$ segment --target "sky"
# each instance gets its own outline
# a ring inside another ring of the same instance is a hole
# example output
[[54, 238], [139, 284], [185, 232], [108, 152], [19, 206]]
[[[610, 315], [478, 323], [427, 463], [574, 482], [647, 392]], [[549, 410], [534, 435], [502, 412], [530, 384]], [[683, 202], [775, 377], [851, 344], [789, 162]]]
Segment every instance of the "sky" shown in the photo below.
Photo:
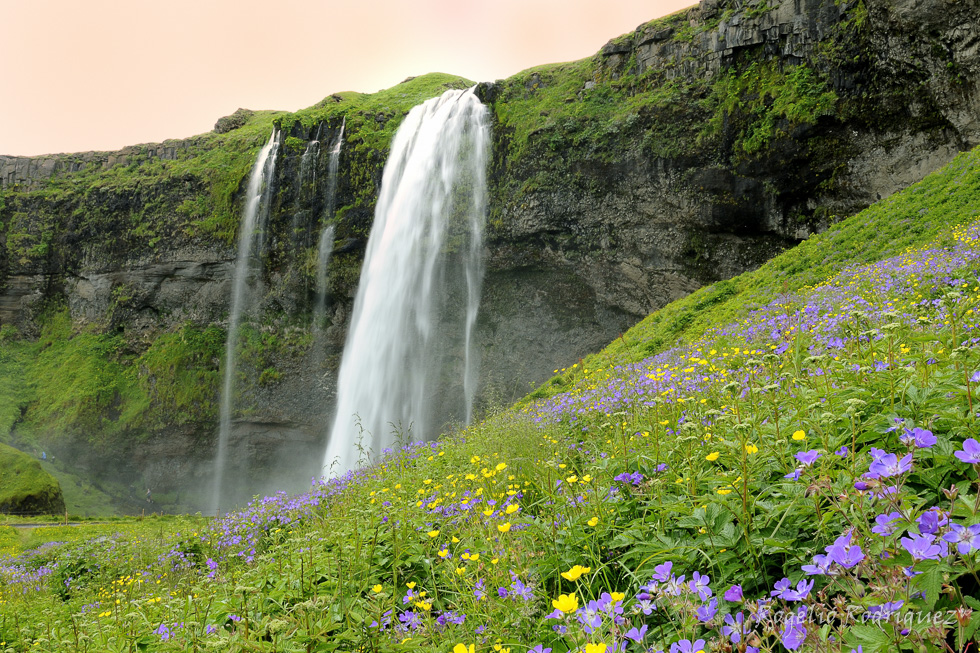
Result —
[[434, 72], [454, 73], [479, 82], [504, 78], [536, 65], [580, 59], [594, 54], [608, 41], [648, 21], [693, 4], [690, 0], [185, 0], [0, 0], [0, 49], [4, 63], [0, 79], [0, 154], [19, 155], [118, 149], [127, 145], [181, 138], [209, 131], [217, 119], [239, 108], [293, 110], [309, 107], [334, 92], [350, 91], [372, 92], [395, 85], [410, 76]]

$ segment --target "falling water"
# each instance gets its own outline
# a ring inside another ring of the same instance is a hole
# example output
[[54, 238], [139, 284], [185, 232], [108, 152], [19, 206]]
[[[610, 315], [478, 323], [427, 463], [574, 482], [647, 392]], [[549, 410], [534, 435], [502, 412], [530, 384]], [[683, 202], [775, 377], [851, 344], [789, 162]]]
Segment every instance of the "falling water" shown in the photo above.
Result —
[[[435, 404], [441, 404], [442, 414], [469, 419], [475, 382], [475, 361], [470, 352], [482, 277], [482, 234], [485, 211], [485, 170], [489, 139], [486, 111], [472, 90], [450, 91], [411, 110], [395, 135], [384, 175], [338, 379], [337, 409], [324, 462], [328, 472], [341, 473], [380, 454], [402, 435], [416, 440], [434, 436]], [[464, 350], [461, 372], [444, 353], [456, 339]], [[461, 283], [467, 299], [453, 303], [450, 298]], [[446, 396], [458, 397], [461, 383], [464, 389], [455, 406], [447, 406]]]
[[[326, 224], [321, 233], [318, 248], [317, 271], [317, 295], [314, 313], [314, 326], [315, 330], [322, 329], [326, 311], [327, 290], [326, 286], [328, 265], [333, 248], [336, 227], [332, 224]], [[327, 188], [324, 206], [324, 221], [326, 222], [333, 218], [336, 199], [337, 176], [339, 168], [339, 161], [345, 125], [345, 119], [331, 146], [328, 165]], [[318, 351], [323, 347], [317, 346]]]
[[298, 180], [299, 190], [296, 197], [291, 226], [292, 227], [291, 236], [299, 248], [308, 244], [307, 238], [297, 241], [297, 234], [301, 231], [301, 227], [316, 194], [316, 165], [320, 150], [320, 135], [322, 128], [322, 122], [314, 136], [305, 149], [300, 161], [299, 175]]
[[[335, 225], [328, 225], [322, 230], [318, 248], [316, 299], [314, 314], [314, 330], [318, 331], [323, 328], [326, 314], [327, 296], [327, 273], [334, 242], [335, 230]], [[318, 351], [322, 348], [317, 346]]]
[[340, 129], [331, 145], [329, 154], [328, 173], [326, 197], [324, 207], [324, 215], [325, 219], [332, 218], [335, 210], [337, 181], [338, 175], [340, 153], [342, 148], [344, 134], [346, 123], [346, 118], [344, 116]]
[[227, 460], [234, 396], [234, 381], [236, 370], [236, 353], [241, 316], [248, 303], [248, 279], [256, 269], [255, 262], [261, 253], [261, 242], [269, 210], [269, 200], [279, 143], [279, 132], [274, 132], [257, 157], [250, 176], [247, 190], [245, 211], [239, 230], [238, 251], [234, 270], [225, 356], [224, 375], [220, 405], [219, 438], [215, 466], [212, 506], [212, 512], [219, 509]]

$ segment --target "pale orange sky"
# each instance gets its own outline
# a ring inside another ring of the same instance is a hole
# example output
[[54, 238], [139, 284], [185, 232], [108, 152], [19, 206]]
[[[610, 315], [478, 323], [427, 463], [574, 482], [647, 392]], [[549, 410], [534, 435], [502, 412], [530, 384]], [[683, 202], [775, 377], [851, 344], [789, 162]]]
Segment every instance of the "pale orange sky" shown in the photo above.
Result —
[[685, 0], [275, 0], [0, 0], [0, 52], [4, 63], [0, 75], [0, 154], [30, 155], [57, 152], [117, 149], [126, 145], [185, 137], [210, 130], [216, 119], [239, 108], [297, 110], [314, 104], [329, 94], [347, 90], [371, 92], [397, 84], [406, 77], [431, 72], [453, 73], [478, 81], [498, 80], [535, 65], [583, 58], [594, 53], [609, 39], [630, 31], [642, 23], [693, 4]]

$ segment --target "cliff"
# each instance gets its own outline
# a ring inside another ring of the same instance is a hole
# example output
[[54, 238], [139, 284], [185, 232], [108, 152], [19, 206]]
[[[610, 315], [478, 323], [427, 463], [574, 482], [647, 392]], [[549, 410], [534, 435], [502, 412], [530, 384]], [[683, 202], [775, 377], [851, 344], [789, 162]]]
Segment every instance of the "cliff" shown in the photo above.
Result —
[[[919, 179], [980, 141], [980, 11], [976, 2], [787, 0], [770, 3], [705, 2], [614, 39], [588, 60], [539, 67], [477, 88], [494, 117], [486, 278], [479, 322], [482, 408], [511, 402], [564, 364], [599, 349], [647, 313], [704, 285], [755, 268], [771, 256]], [[283, 130], [261, 286], [263, 300], [245, 330], [234, 458], [245, 476], [279, 468], [296, 479], [315, 474], [340, 353], [389, 141], [409, 108], [429, 97], [473, 82], [433, 73], [376, 94], [341, 93], [297, 114], [243, 111], [221, 121], [215, 132], [186, 140], [132, 147], [120, 152], [0, 159], [0, 438], [56, 447], [94, 473], [110, 469], [124, 484], [134, 478], [165, 493], [207, 478], [213, 448], [219, 375], [237, 225], [250, 166], [273, 127]], [[324, 222], [337, 225], [329, 278], [329, 315], [324, 329], [312, 329], [317, 239]], [[334, 211], [326, 206], [327, 147], [344, 124], [344, 133]], [[309, 172], [300, 168], [310, 140], [322, 144]]]

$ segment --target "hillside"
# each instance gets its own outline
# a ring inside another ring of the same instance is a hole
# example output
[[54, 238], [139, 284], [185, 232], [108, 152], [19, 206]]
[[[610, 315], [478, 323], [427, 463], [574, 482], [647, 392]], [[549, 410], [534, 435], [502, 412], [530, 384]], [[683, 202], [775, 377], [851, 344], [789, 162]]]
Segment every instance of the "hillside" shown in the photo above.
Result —
[[[776, 254], [920, 179], [979, 143], [980, 13], [975, 2], [796, 1], [739, 3], [712, 1], [640, 26], [580, 61], [542, 66], [476, 88], [491, 114], [493, 140], [487, 192], [486, 275], [476, 337], [480, 360], [479, 409], [486, 414], [508, 405], [563, 366], [601, 348], [651, 312], [712, 283], [755, 269]], [[22, 449], [45, 448], [127, 504], [131, 487], [151, 490], [169, 510], [197, 510], [211, 471], [238, 230], [251, 166], [273, 129], [281, 136], [255, 305], [242, 328], [231, 449], [237, 477], [258, 479], [247, 495], [277, 487], [274, 469], [295, 469], [294, 481], [316, 474], [336, 377], [390, 140], [412, 105], [473, 81], [433, 72], [376, 94], [337, 93], [297, 113], [239, 111], [202, 136], [103, 153], [0, 158], [0, 437]], [[335, 229], [325, 291], [317, 289], [318, 239], [327, 226]], [[328, 151], [341, 133], [339, 164], [332, 184]], [[313, 324], [314, 306], [328, 297], [321, 333]], [[460, 356], [461, 342], [446, 342], [447, 357]], [[664, 345], [675, 337], [680, 323], [662, 331]], [[460, 416], [445, 414], [440, 420], [451, 429]]]
[[486, 651], [741, 650], [796, 651], [972, 650], [980, 618], [975, 567], [980, 541], [980, 445], [975, 438], [980, 362], [977, 309], [980, 293], [980, 213], [977, 209], [980, 149], [973, 150], [924, 180], [775, 258], [761, 268], [664, 308], [597, 355], [557, 376], [565, 391], [518, 406], [434, 443], [405, 445], [376, 466], [317, 483], [305, 495], [268, 497], [222, 519], [180, 518], [37, 532], [0, 563], [0, 638], [10, 650], [452, 651]]

